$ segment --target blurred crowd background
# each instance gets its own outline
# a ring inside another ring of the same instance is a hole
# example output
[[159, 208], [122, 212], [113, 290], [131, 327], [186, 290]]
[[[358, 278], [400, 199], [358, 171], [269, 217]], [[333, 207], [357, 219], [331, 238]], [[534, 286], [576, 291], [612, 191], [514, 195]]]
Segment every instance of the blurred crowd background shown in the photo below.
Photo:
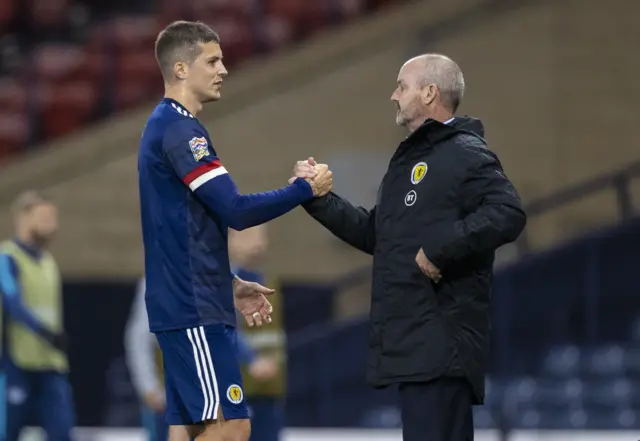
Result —
[[[407, 58], [425, 52], [442, 52], [457, 61], [466, 76], [467, 92], [459, 112], [483, 119], [487, 138], [526, 203], [529, 222], [521, 240], [497, 253], [493, 300], [493, 350], [486, 405], [477, 409], [476, 426], [506, 434], [511, 431], [556, 429], [626, 431], [635, 439], [640, 431], [640, 304], [637, 279], [640, 233], [638, 217], [640, 161], [639, 60], [634, 55], [640, 36], [640, 3], [621, 0], [419, 0], [76, 0], [0, 0], [0, 229], [7, 239], [13, 234], [8, 206], [19, 191], [36, 188], [51, 196], [60, 209], [61, 229], [52, 248], [64, 276], [65, 325], [70, 341], [71, 377], [79, 427], [136, 427], [140, 425], [139, 405], [124, 358], [124, 329], [143, 267], [137, 194], [136, 156], [140, 135], [149, 112], [162, 97], [163, 85], [154, 59], [153, 44], [158, 31], [175, 19], [202, 20], [220, 33], [229, 76], [222, 89], [223, 100], [206, 108], [200, 116], [228, 170], [245, 193], [284, 186], [295, 161], [312, 156], [333, 168], [335, 191], [369, 208], [389, 159], [405, 133], [394, 124], [395, 108], [389, 100], [399, 68]], [[286, 427], [399, 428], [394, 390], [374, 391], [364, 385], [370, 258], [345, 246], [298, 210], [268, 225], [268, 253], [260, 270], [278, 291], [286, 343]]]

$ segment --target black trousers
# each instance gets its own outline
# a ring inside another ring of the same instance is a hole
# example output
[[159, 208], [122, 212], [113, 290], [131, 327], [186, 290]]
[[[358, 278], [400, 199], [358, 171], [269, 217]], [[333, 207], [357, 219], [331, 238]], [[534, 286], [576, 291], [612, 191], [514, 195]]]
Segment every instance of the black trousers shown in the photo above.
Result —
[[403, 431], [403, 441], [473, 441], [474, 435], [472, 405], [472, 390], [468, 381], [462, 378], [440, 378], [428, 382], [416, 383], [400, 383], [399, 390]]

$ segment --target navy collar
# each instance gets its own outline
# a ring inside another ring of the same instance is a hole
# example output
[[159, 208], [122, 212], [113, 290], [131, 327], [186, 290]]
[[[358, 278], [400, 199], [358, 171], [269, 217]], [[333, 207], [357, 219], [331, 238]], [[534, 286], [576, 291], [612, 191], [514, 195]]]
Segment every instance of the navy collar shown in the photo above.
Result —
[[175, 111], [184, 116], [190, 117], [195, 119], [194, 115], [187, 111], [185, 107], [177, 101], [171, 98], [163, 98], [162, 103], [163, 103], [169, 106], [175, 110]]
[[43, 251], [39, 248], [33, 245], [25, 243], [16, 237], [13, 240], [16, 245], [17, 245], [25, 252], [31, 257], [36, 260], [38, 260], [42, 257]]

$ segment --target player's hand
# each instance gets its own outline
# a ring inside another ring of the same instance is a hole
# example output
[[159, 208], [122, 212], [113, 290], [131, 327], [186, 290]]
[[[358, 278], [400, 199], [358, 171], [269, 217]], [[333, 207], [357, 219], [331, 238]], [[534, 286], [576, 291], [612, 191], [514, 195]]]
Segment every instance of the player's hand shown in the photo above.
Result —
[[234, 301], [236, 309], [243, 315], [249, 326], [261, 326], [263, 322], [270, 323], [273, 309], [266, 296], [272, 294], [276, 291], [263, 286], [257, 283], [245, 281], [236, 278], [234, 282]]
[[416, 256], [415, 260], [418, 265], [423, 273], [433, 280], [434, 282], [438, 283], [441, 278], [441, 274], [439, 269], [429, 261], [424, 252], [421, 247]]
[[290, 184], [298, 178], [311, 179], [315, 177], [317, 173], [315, 166], [316, 164], [314, 159], [311, 157], [303, 161], [299, 161], [294, 165], [292, 177], [288, 180], [289, 184]]
[[159, 413], [165, 411], [166, 407], [166, 402], [164, 393], [160, 391], [149, 391], [143, 395], [143, 399], [146, 406], [155, 412]]
[[254, 379], [262, 381], [271, 379], [276, 376], [278, 370], [278, 366], [275, 360], [268, 357], [258, 357], [254, 362], [250, 364], [248, 369], [250, 374]]
[[312, 180], [308, 180], [313, 190], [314, 196], [319, 197], [324, 196], [332, 190], [332, 173], [326, 164], [316, 164], [315, 168], [317, 172], [316, 176]]

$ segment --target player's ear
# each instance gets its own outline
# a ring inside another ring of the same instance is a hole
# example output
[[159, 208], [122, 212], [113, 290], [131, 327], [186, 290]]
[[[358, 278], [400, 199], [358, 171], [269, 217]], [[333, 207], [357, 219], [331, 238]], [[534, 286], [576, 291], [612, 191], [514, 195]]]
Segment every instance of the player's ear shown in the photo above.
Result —
[[180, 61], [174, 64], [174, 73], [175, 77], [179, 80], [185, 80], [188, 76], [189, 67], [188, 67], [187, 63]]

